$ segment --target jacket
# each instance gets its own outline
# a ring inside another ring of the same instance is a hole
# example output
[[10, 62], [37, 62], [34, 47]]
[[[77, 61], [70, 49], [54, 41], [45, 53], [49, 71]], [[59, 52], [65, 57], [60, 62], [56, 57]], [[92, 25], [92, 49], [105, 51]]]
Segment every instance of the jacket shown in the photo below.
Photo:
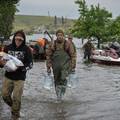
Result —
[[8, 53], [9, 54], [14, 56], [23, 62], [24, 66], [20, 67], [18, 67], [18, 69], [16, 71], [10, 72], [5, 71], [5, 77], [6, 77], [12, 80], [25, 80], [26, 78], [26, 74], [27, 70], [32, 68], [33, 65], [32, 54], [29, 47], [25, 45], [25, 39], [24, 42], [18, 47], [16, 47], [14, 38], [13, 41], [10, 45], [9, 45], [5, 47], [4, 52]]

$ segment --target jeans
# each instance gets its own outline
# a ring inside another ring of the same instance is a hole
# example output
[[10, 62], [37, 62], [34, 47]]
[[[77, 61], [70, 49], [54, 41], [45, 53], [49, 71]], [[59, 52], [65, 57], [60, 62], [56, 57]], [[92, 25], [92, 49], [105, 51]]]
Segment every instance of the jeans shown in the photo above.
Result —
[[11, 111], [12, 115], [14, 115], [18, 117], [20, 117], [21, 100], [21, 97], [23, 93], [24, 81], [22, 80], [11, 80], [7, 78], [5, 78], [3, 82], [2, 92], [2, 96], [5, 103], [11, 107]]

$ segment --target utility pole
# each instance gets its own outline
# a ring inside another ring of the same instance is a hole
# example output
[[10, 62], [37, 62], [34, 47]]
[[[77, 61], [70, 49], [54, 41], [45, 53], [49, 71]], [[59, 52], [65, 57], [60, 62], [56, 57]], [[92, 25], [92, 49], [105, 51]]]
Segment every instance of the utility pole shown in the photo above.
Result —
[[48, 15], [50, 18], [50, 12], [48, 10]]

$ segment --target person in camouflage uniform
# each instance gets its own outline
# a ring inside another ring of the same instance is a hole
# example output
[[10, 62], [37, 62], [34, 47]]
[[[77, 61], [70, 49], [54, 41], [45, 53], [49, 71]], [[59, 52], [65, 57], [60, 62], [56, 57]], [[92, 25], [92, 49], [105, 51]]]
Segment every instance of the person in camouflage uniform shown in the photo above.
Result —
[[73, 37], [70, 33], [68, 36], [68, 40], [70, 43], [70, 45], [71, 43], [74, 49], [74, 53], [75, 59], [74, 57], [75, 62], [74, 60], [75, 66], [76, 67], [77, 54], [76, 47], [74, 43], [73, 42]]
[[90, 40], [88, 40], [87, 43], [86, 42], [83, 46], [84, 52], [84, 59], [90, 60], [90, 57], [92, 53], [92, 49], [93, 51], [95, 49], [93, 44], [92, 44]]
[[55, 86], [56, 94], [58, 98], [62, 98], [62, 97], [64, 94], [66, 89], [67, 81], [66, 77], [67, 77], [70, 71], [75, 71], [75, 64], [76, 66], [75, 59], [74, 49], [71, 43], [70, 45], [69, 42], [64, 39], [64, 32], [62, 30], [58, 30], [56, 33], [56, 35], [57, 39], [56, 39], [53, 44], [52, 42], [49, 46], [47, 50], [46, 48], [46, 60], [47, 72], [50, 73], [51, 73], [51, 66], [53, 71], [54, 77], [54, 82]]

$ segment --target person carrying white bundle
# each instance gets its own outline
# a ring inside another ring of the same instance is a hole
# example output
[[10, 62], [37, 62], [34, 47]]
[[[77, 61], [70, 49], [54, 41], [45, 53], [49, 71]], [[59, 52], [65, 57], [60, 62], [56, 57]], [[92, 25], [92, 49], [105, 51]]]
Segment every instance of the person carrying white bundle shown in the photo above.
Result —
[[20, 60], [13, 56], [3, 52], [0, 52], [0, 54], [1, 60], [6, 61], [6, 62], [3, 68], [8, 72], [11, 72], [17, 70], [18, 67], [23, 66], [24, 66], [24, 65], [21, 60]]
[[[18, 120], [20, 116], [21, 102], [21, 98], [23, 93], [24, 83], [24, 82], [26, 78], [26, 73], [29, 67], [29, 69], [31, 69], [33, 64], [32, 59], [32, 54], [28, 46], [26, 46], [26, 40], [25, 33], [22, 31], [18, 31], [14, 34], [13, 38], [12, 43], [4, 48], [4, 51], [6, 54], [7, 55], [2, 58], [4, 59], [0, 59], [0, 65], [5, 67], [6, 71], [5, 72], [5, 77], [3, 82], [2, 91], [2, 97], [5, 103], [11, 107], [11, 114], [12, 120]], [[7, 68], [12, 68], [13, 67], [12, 71], [9, 71], [10, 69]], [[8, 71], [6, 70], [8, 69]]]

